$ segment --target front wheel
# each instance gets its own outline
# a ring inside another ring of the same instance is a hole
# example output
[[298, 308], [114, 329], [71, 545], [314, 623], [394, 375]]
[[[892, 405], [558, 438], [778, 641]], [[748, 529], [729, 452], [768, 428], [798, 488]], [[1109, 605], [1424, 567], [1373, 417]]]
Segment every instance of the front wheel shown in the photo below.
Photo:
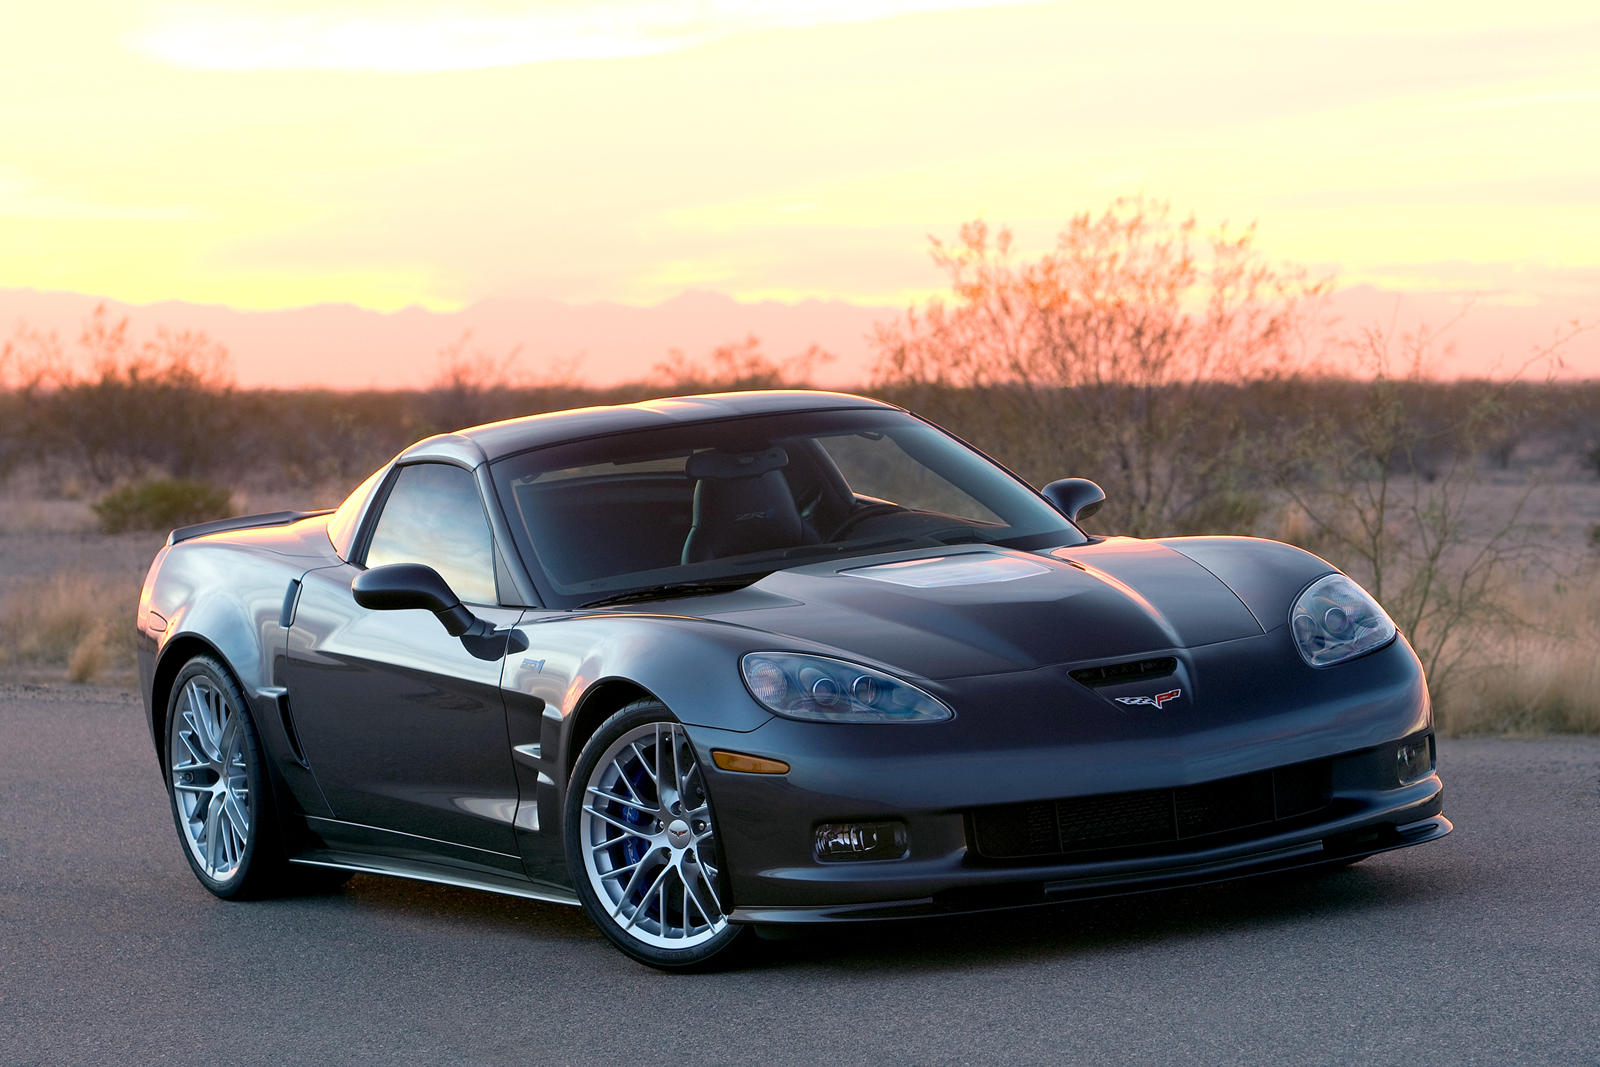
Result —
[[660, 969], [688, 969], [726, 962], [734, 945], [744, 939], [746, 928], [730, 923], [717, 848], [715, 822], [695, 751], [682, 725], [657, 701], [639, 701], [612, 715], [586, 743], [576, 763], [566, 798], [564, 828], [569, 869], [585, 911], [605, 935], [629, 956]]

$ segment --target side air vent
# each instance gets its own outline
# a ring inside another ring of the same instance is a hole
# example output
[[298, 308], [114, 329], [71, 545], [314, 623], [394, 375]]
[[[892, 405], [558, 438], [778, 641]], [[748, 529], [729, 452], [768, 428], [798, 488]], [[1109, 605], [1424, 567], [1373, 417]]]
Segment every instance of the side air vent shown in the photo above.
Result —
[[1100, 687], [1137, 681], [1144, 678], [1170, 675], [1175, 672], [1177, 664], [1174, 657], [1159, 657], [1135, 661], [1101, 665], [1073, 670], [1069, 674], [1074, 680], [1091, 687]]

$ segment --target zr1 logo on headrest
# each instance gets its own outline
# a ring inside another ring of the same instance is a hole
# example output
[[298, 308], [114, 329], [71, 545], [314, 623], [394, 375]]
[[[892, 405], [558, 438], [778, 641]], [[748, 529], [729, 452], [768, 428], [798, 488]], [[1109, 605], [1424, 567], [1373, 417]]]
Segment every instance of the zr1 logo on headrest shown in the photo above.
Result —
[[1159, 709], [1167, 702], [1177, 698], [1181, 695], [1181, 689], [1174, 689], [1169, 691], [1150, 696], [1124, 696], [1113, 698], [1119, 703], [1132, 706], [1142, 705], [1151, 706]]

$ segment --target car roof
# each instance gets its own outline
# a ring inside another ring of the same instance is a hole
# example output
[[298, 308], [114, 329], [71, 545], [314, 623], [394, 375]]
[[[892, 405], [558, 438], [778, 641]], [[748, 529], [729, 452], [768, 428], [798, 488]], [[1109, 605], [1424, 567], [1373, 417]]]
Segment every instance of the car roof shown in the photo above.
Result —
[[527, 416], [481, 425], [426, 439], [403, 451], [401, 459], [447, 458], [473, 465], [539, 447], [581, 439], [692, 422], [796, 412], [861, 408], [894, 409], [894, 405], [845, 393], [805, 390], [771, 390], [710, 394], [656, 399], [633, 404], [589, 407]]

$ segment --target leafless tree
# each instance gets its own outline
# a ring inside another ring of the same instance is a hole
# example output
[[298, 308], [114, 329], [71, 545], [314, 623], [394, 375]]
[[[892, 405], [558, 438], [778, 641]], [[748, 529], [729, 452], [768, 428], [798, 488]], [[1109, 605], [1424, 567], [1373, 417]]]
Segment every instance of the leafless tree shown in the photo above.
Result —
[[956, 415], [981, 444], [1003, 453], [1036, 482], [1071, 473], [1093, 474], [1107, 485], [1111, 525], [1126, 533], [1196, 531], [1239, 522], [1246, 487], [1237, 484], [1238, 420], [1226, 409], [1231, 387], [1281, 373], [1304, 360], [1306, 328], [1326, 288], [1301, 270], [1269, 263], [1254, 249], [1254, 229], [1201, 231], [1192, 217], [1174, 220], [1168, 205], [1141, 199], [1118, 200], [1101, 214], [1080, 213], [1060, 232], [1053, 250], [1032, 261], [1018, 262], [1011, 233], [976, 221], [964, 225], [954, 246], [933, 239], [932, 258], [950, 279], [952, 298], [934, 300], [877, 330], [877, 386], [937, 411], [955, 402], [969, 409]]

